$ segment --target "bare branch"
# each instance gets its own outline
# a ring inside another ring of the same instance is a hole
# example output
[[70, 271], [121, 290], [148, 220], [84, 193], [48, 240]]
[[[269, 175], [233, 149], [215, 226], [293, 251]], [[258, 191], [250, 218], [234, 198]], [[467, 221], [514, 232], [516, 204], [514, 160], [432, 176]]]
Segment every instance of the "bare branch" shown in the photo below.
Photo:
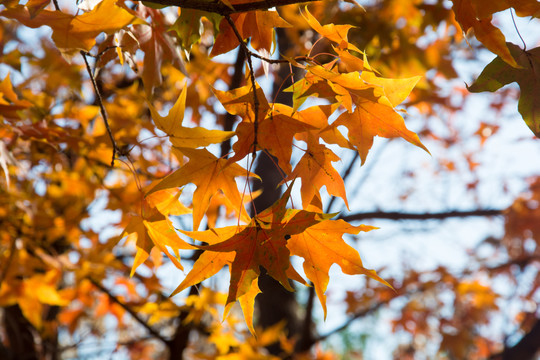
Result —
[[536, 322], [529, 332], [525, 334], [519, 342], [513, 346], [505, 348], [503, 352], [498, 354], [492, 355], [488, 360], [531, 360], [535, 358], [535, 356], [540, 348], [540, 320], [537, 320]]
[[233, 30], [239, 42], [241, 47], [245, 54], [245, 57], [247, 61], [250, 73], [250, 77], [252, 86], [254, 102], [254, 131], [253, 156], [253, 161], [256, 156], [257, 145], [258, 125], [259, 125], [258, 121], [259, 101], [257, 95], [256, 82], [255, 78], [255, 74], [252, 62], [252, 52], [248, 48], [242, 37], [239, 32], [234, 22], [230, 16], [226, 15], [225, 17], [229, 24]]
[[102, 97], [96, 82], [94, 75], [86, 57], [87, 53], [81, 50], [80, 52], [84, 60], [88, 74], [91, 80], [96, 96], [98, 104], [100, 108], [101, 114], [103, 119], [110, 139], [112, 144], [113, 150], [112, 158], [111, 163], [111, 167], [114, 167], [114, 162], [118, 148], [111, 130], [108, 120], [107, 114], [105, 109], [103, 103]]
[[170, 342], [165, 338], [158, 332], [155, 330], [144, 320], [132, 309], [127, 305], [122, 302], [115, 296], [106, 288], [98, 282], [90, 278], [89, 277], [90, 282], [99, 289], [103, 292], [108, 295], [109, 299], [120, 306], [126, 311], [140, 324], [147, 329], [149, 333], [167, 345]]
[[151, 0], [147, 2], [170, 6], [177, 6], [186, 9], [195, 9], [219, 14], [224, 16], [236, 13], [258, 10], [267, 10], [273, 7], [311, 2], [320, 0], [265, 0], [249, 2], [250, 3], [237, 4], [233, 6], [234, 9], [229, 8], [224, 2], [220, 1], [183, 0]]
[[379, 211], [360, 213], [342, 216], [338, 218], [348, 221], [355, 221], [369, 219], [379, 219], [402, 220], [442, 220], [455, 217], [486, 217], [499, 216], [503, 215], [505, 210], [499, 209], [481, 209], [477, 210], [463, 211], [454, 210], [445, 212], [431, 213], [415, 213], [393, 212]]

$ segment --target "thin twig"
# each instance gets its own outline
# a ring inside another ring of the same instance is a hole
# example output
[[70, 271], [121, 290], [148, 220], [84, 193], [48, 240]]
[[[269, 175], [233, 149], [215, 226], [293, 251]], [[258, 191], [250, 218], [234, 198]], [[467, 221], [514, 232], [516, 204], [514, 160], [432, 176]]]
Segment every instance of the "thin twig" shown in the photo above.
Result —
[[338, 217], [346, 221], [351, 221], [369, 219], [378, 219], [401, 220], [442, 220], [455, 217], [483, 217], [500, 216], [504, 214], [504, 210], [500, 209], [478, 209], [480, 210], [462, 211], [457, 210], [435, 213], [416, 213], [394, 212], [379, 211], [359, 213]]
[[112, 158], [111, 163], [111, 167], [114, 167], [114, 163], [116, 155], [118, 148], [111, 130], [108, 120], [107, 114], [105, 109], [103, 103], [102, 97], [96, 82], [94, 75], [86, 57], [87, 53], [82, 50], [80, 52], [84, 60], [86, 67], [88, 73], [92, 83], [96, 96], [97, 101], [100, 108], [100, 111], [103, 119], [110, 139], [112, 144], [113, 150]]
[[58, 3], [57, 0], [53, 0], [53, 5], [54, 3], [55, 10], [60, 11], [60, 8]]
[[133, 310], [128, 306], [122, 302], [107, 289], [98, 282], [91, 278], [88, 278], [90, 282], [108, 296], [110, 300], [111, 300], [115, 303], [121, 307], [126, 311], [140, 324], [149, 331], [149, 333], [166, 344], [170, 342], [163, 337], [160, 333], [155, 330], [144, 320]]
[[259, 100], [257, 96], [257, 91], [255, 77], [255, 73], [253, 68], [252, 59], [252, 52], [249, 50], [230, 15], [225, 15], [225, 19], [226, 19], [233, 30], [239, 42], [241, 47], [245, 53], [246, 58], [248, 65], [250, 73], [250, 77], [253, 91], [254, 109], [255, 116], [254, 119], [254, 134], [253, 151], [252, 155], [254, 160], [256, 156], [257, 145], [258, 127], [258, 122]]

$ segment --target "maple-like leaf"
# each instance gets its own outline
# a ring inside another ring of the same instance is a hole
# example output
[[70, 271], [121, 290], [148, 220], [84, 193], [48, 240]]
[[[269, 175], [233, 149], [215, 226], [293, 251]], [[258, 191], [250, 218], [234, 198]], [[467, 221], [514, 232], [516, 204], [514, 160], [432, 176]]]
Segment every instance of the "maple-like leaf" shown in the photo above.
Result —
[[[273, 40], [274, 28], [281, 27], [291, 27], [288, 23], [280, 17], [276, 11], [251, 11], [242, 13], [232, 14], [231, 17], [239, 34], [243, 40], [251, 37], [251, 46], [257, 50], [263, 50], [267, 53], [271, 53]], [[223, 18], [220, 23], [219, 28], [219, 33], [216, 37], [210, 56], [216, 56], [231, 51], [240, 45], [238, 38], [227, 20]]]
[[[512, 67], [518, 67], [518, 65], [512, 56], [509, 49], [506, 45], [505, 37], [501, 31], [491, 23], [491, 13], [485, 12], [486, 11], [481, 12], [482, 16], [475, 11], [475, 7], [473, 5], [473, 0], [453, 0], [453, 10], [457, 20], [465, 33], [470, 29], [474, 29], [475, 36], [488, 49], [500, 57]], [[476, 8], [481, 8], [485, 5], [476, 6]]]
[[[292, 151], [293, 139], [297, 133], [315, 129], [316, 128], [307, 123], [300, 121], [289, 115], [279, 112], [275, 108], [267, 113], [267, 117], [258, 122], [257, 129], [257, 141], [255, 141], [255, 126], [253, 122], [245, 121], [238, 125], [235, 132], [238, 136], [238, 141], [233, 144], [234, 156], [229, 159], [229, 161], [236, 161], [240, 160], [255, 150], [265, 150], [270, 154], [277, 158], [279, 167], [288, 175], [292, 168], [290, 162]], [[278, 107], [282, 110], [287, 110], [284, 105]], [[292, 109], [286, 112], [292, 115]], [[256, 149], [253, 148], [256, 144]]]
[[150, 103], [149, 108], [153, 119], [157, 127], [168, 135], [171, 142], [175, 147], [190, 148], [204, 147], [214, 143], [220, 143], [230, 138], [236, 134], [232, 131], [210, 130], [203, 127], [195, 127], [191, 128], [182, 126], [184, 115], [187, 91], [187, 87], [184, 86], [179, 97], [169, 112], [167, 116], [162, 117]]
[[[186, 276], [177, 288], [172, 292], [171, 297], [182, 291], [207, 279], [219, 272], [224, 266], [230, 264], [234, 259], [234, 252], [220, 252], [204, 251], [195, 262], [191, 271]], [[178, 230], [182, 233], [192, 238], [211, 245], [222, 241], [235, 235], [243, 227], [229, 226], [230, 227], [219, 228], [202, 231], [190, 231]]]
[[306, 276], [313, 282], [317, 295], [323, 307], [325, 319], [327, 313], [325, 292], [327, 288], [329, 280], [329, 269], [334, 264], [338, 264], [344, 273], [349, 275], [364, 274], [386, 285], [391, 287], [388, 283], [377, 275], [375, 271], [364, 268], [363, 264], [357, 251], [345, 242], [342, 238], [344, 234], [357, 234], [361, 231], [369, 231], [376, 228], [369, 226], [362, 225], [358, 226], [353, 226], [342, 220], [327, 220], [318, 223], [306, 229], [301, 233], [291, 236], [287, 244], [288, 248], [292, 254], [304, 258], [304, 263], [303, 265]]
[[303, 207], [307, 207], [310, 204], [314, 196], [318, 195], [321, 187], [325, 186], [330, 195], [341, 197], [348, 208], [348, 203], [344, 183], [342, 178], [332, 165], [332, 162], [340, 161], [340, 158], [324, 145], [320, 144], [310, 144], [302, 157], [291, 174], [282, 181], [285, 182], [297, 178], [302, 178], [301, 194]]
[[348, 31], [355, 26], [349, 25], [341, 25], [329, 24], [322, 26], [315, 17], [313, 17], [306, 7], [305, 10], [306, 14], [304, 17], [310, 26], [318, 33], [322, 36], [338, 44], [341, 49], [347, 49], [356, 51], [362, 54], [362, 51], [352, 44], [348, 42]]
[[96, 36], [103, 32], [108, 33], [113, 33], [123, 28], [129, 24], [143, 24], [145, 22], [137, 17], [134, 13], [121, 6], [116, 5], [117, 0], [102, 0], [92, 11], [79, 15], [72, 15], [57, 11], [42, 10], [36, 14], [30, 9], [21, 5], [7, 9], [1, 12], [0, 15], [9, 18], [17, 20], [26, 26], [36, 28], [44, 25], [48, 26], [53, 30], [52, 37], [57, 47], [66, 53], [71, 54], [78, 50], [88, 51], [94, 46]]
[[343, 125], [347, 127], [349, 131], [349, 140], [358, 150], [362, 163], [365, 162], [368, 152], [372, 146], [374, 136], [379, 136], [389, 138], [400, 137], [430, 153], [427, 149], [421, 142], [416, 133], [411, 131], [406, 128], [404, 120], [393, 108], [373, 101], [362, 99], [357, 103], [353, 113], [345, 112], [339, 116], [337, 120], [331, 125], [333, 127]]
[[19, 111], [28, 108], [32, 106], [32, 103], [26, 100], [21, 100], [15, 92], [12, 85], [9, 72], [6, 77], [0, 82], [0, 112], [3, 117], [10, 118], [19, 118]]
[[488, 91], [493, 92], [506, 85], [513, 82], [518, 82], [521, 91], [518, 105], [518, 109], [524, 120], [527, 125], [537, 137], [540, 137], [540, 47], [525, 51], [515, 44], [507, 43], [507, 45], [520, 68], [511, 67], [500, 57], [495, 58], [491, 63], [487, 65], [480, 75], [468, 89], [470, 92], [477, 92]]
[[154, 87], [161, 84], [162, 80], [161, 73], [162, 64], [167, 60], [171, 62], [175, 67], [186, 75], [187, 73], [179, 48], [174, 42], [172, 36], [168, 34], [169, 24], [164, 15], [159, 10], [153, 9], [139, 3], [137, 7], [137, 13], [139, 17], [145, 19], [149, 17], [152, 19], [151, 24], [138, 25], [134, 27], [134, 33], [144, 54], [144, 63], [141, 76], [147, 97], [150, 98]]
[[259, 277], [260, 273], [259, 267], [262, 266], [267, 270], [269, 274], [277, 280], [287, 289], [292, 291], [286, 272], [290, 265], [289, 256], [289, 251], [286, 246], [285, 232], [281, 228], [277, 227], [268, 229], [263, 227], [256, 219], [252, 219], [252, 222], [237, 234], [226, 240], [220, 243], [203, 247], [203, 250], [219, 252], [235, 252], [235, 257], [231, 267], [231, 278], [227, 303], [234, 302], [240, 297], [249, 292], [252, 282]]
[[[213, 91], [216, 96], [228, 113], [240, 116], [245, 121], [254, 122], [255, 118], [254, 115], [255, 111], [253, 90], [251, 84], [228, 91], [221, 91], [213, 88]], [[267, 113], [271, 109], [263, 91], [257, 83], [255, 92], [258, 102], [258, 117], [259, 121], [265, 118]]]
[[301, 140], [307, 143], [309, 148], [312, 144], [319, 145], [319, 138], [330, 144], [336, 144], [344, 148], [354, 149], [354, 147], [343, 135], [337, 128], [328, 126], [328, 118], [333, 114], [340, 104], [336, 103], [335, 104], [314, 106], [302, 110], [298, 113], [300, 120], [311, 125], [317, 129], [296, 134], [295, 137], [297, 140]]
[[155, 208], [162, 214], [166, 216], [170, 215], [177, 216], [185, 214], [188, 214], [192, 212], [189, 208], [185, 207], [179, 200], [179, 198], [182, 192], [177, 189], [167, 189], [161, 191], [155, 192], [147, 196], [146, 199], [149, 205]]
[[158, 220], [150, 221], [144, 219], [138, 216], [134, 216], [123, 233], [129, 236], [136, 236], [136, 244], [137, 250], [131, 272], [132, 277], [135, 271], [148, 257], [153, 247], [157, 246], [160, 250], [166, 254], [176, 267], [183, 269], [178, 257], [173, 256], [166, 247], [169, 247], [176, 251], [180, 249], [187, 250], [195, 248], [184, 241], [179, 237], [171, 223], [168, 219], [158, 218]]
[[[403, 79], [393, 79], [383, 78], [375, 75], [375, 73], [370, 71], [363, 71], [360, 76], [364, 82], [368, 84], [377, 86], [374, 91], [374, 95], [379, 98], [379, 102], [385, 103], [391, 107], [395, 107], [403, 102], [409, 95], [415, 86], [421, 78], [420, 76]], [[384, 99], [383, 102], [380, 98]]]
[[[208, 243], [208, 245], [198, 247], [205, 251], [195, 263], [193, 268], [173, 294], [177, 293], [217, 273], [224, 265], [229, 264], [231, 277], [227, 302], [227, 306], [239, 299], [245, 312], [254, 310], [252, 303], [258, 291], [253, 290], [253, 286], [260, 274], [260, 266], [264, 267], [270, 275], [280, 282], [287, 289], [293, 291], [288, 279], [292, 279], [306, 283], [290, 265], [290, 255], [286, 245], [288, 239], [292, 235], [300, 233], [311, 226], [328, 218], [328, 215], [301, 210], [287, 209], [286, 206], [292, 187], [290, 187], [277, 202], [254, 217], [248, 225], [237, 227], [227, 227], [203, 231], [181, 232], [194, 239]], [[246, 314], [246, 319], [251, 319], [252, 314]]]
[[245, 212], [240, 193], [235, 180], [236, 177], [244, 176], [259, 177], [244, 169], [236, 163], [231, 163], [224, 159], [218, 158], [205, 149], [178, 148], [183, 154], [189, 158], [189, 162], [163, 179], [150, 190], [147, 195], [156, 191], [176, 187], [180, 187], [190, 183], [198, 185], [193, 195], [193, 225], [194, 229], [198, 229], [201, 221], [209, 205], [211, 197], [220, 190], [237, 208], [237, 213]]

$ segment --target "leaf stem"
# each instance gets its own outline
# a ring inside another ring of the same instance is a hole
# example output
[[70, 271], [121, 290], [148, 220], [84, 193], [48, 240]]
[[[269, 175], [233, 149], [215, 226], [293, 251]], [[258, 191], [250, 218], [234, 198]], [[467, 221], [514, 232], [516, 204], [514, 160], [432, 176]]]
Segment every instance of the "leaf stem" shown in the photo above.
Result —
[[512, 9], [513, 8], [509, 8], [514, 27], [516, 31], [524, 46], [523, 51], [525, 51], [527, 50], [527, 46], [522, 36], [521, 35], [519, 30], [515, 21], [514, 15]]

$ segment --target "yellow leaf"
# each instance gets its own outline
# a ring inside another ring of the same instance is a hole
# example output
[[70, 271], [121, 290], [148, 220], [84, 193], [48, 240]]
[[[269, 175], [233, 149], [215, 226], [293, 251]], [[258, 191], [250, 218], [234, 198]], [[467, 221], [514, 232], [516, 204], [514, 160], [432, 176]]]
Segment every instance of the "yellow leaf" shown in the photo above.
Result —
[[382, 87], [380, 91], [375, 90], [374, 96], [384, 96], [389, 101], [389, 105], [393, 107], [397, 106], [405, 100], [421, 78], [420, 76], [404, 79], [390, 79], [378, 77], [372, 72], [368, 71], [363, 71], [361, 75], [362, 80], [369, 84]]
[[220, 190], [228, 197], [236, 208], [238, 213], [245, 212], [241, 196], [236, 183], [235, 178], [240, 176], [247, 177], [258, 177], [235, 163], [230, 163], [225, 159], [219, 159], [205, 149], [199, 149], [179, 148], [180, 151], [190, 159], [188, 163], [163, 179], [146, 194], [148, 195], [160, 190], [176, 187], [180, 187], [190, 183], [198, 185], [193, 195], [193, 225], [194, 229], [198, 229], [201, 221], [209, 205], [211, 197]]
[[141, 24], [145, 23], [134, 14], [123, 7], [116, 5], [116, 0], [102, 0], [92, 11], [79, 15], [71, 15], [58, 11], [43, 10], [33, 17], [31, 11], [26, 7], [21, 5], [2, 11], [0, 15], [8, 18], [15, 19], [29, 27], [36, 28], [45, 25], [49, 26], [53, 31], [52, 38], [59, 49], [69, 54], [73, 53], [78, 50], [88, 51], [94, 46], [96, 36], [103, 32], [108, 33], [113, 33], [123, 28], [129, 24]]
[[[245, 320], [249, 330], [252, 335], [256, 336], [255, 330], [253, 326], [253, 318], [255, 297], [261, 292], [258, 285], [258, 278], [253, 280], [253, 281], [248, 292], [238, 298]], [[232, 303], [227, 306], [229, 308], [225, 310], [225, 315], [233, 304]]]
[[306, 14], [304, 17], [310, 26], [318, 33], [322, 36], [338, 44], [341, 49], [347, 49], [356, 51], [359, 53], [363, 54], [363, 52], [353, 45], [348, 42], [348, 31], [355, 26], [349, 25], [340, 25], [330, 24], [322, 26], [312, 14], [308, 10], [306, 6], [305, 10]]
[[175, 251], [179, 249], [188, 250], [194, 249], [195, 248], [180, 238], [173, 227], [170, 221], [166, 220], [150, 222], [143, 220], [144, 225], [150, 238], [156, 246], [160, 248], [179, 269], [183, 270], [183, 267], [178, 259], [170, 254], [167, 248], [167, 246], [171, 247]]
[[182, 126], [184, 115], [187, 90], [187, 86], [184, 86], [179, 97], [166, 117], [161, 116], [153, 106], [149, 103], [149, 107], [153, 120], [158, 128], [170, 136], [170, 140], [174, 146], [178, 147], [193, 148], [203, 147], [215, 143], [220, 143], [230, 138], [236, 134], [232, 131], [209, 130], [202, 127], [189, 128]]

